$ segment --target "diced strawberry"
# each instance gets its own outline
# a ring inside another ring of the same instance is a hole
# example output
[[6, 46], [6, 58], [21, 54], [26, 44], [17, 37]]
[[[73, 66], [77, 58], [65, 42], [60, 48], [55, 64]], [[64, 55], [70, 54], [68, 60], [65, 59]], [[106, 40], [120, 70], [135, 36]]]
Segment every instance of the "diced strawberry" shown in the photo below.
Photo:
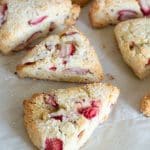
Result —
[[76, 67], [77, 68], [70, 68], [63, 70], [66, 72], [75, 74], [80, 75], [87, 75], [85, 74], [90, 73], [89, 69], [84, 69]]
[[122, 10], [118, 12], [118, 20], [121, 21], [128, 20], [129, 19], [136, 18], [137, 17], [137, 13], [135, 11], [131, 10]]
[[54, 66], [53, 66], [49, 68], [49, 70], [54, 71], [56, 71], [57, 68]]
[[58, 139], [59, 138], [54, 138], [52, 139], [46, 139], [45, 144], [45, 150], [63, 150], [63, 144], [62, 140]]
[[43, 31], [38, 31], [34, 33], [27, 39], [26, 43], [30, 43], [37, 39], [41, 36], [42, 32]]
[[65, 61], [64, 59], [63, 64], [66, 65], [67, 63], [66, 59]]
[[150, 59], [149, 59], [147, 64], [145, 65], [148, 66], [150, 65]]
[[101, 105], [101, 102], [97, 100], [93, 100], [91, 103], [92, 106], [95, 107], [99, 107], [100, 109]]
[[6, 20], [6, 16], [8, 8], [7, 4], [4, 4], [0, 6], [0, 27]]
[[56, 26], [57, 25], [53, 22], [52, 21], [49, 28], [49, 32], [51, 32], [55, 30]]
[[150, 16], [150, 4], [149, 0], [139, 0], [140, 6], [141, 6], [141, 10], [144, 16]]
[[69, 55], [73, 55], [74, 54], [76, 49], [74, 44], [72, 44], [74, 43], [70, 44], [69, 51]]
[[55, 99], [55, 96], [51, 95], [48, 95], [48, 99], [45, 99], [45, 103], [50, 105], [55, 108], [58, 108], [59, 106]]
[[44, 21], [48, 16], [43, 16], [36, 19], [27, 21], [29, 22], [27, 23], [30, 25], [36, 25]]
[[95, 117], [96, 117], [99, 112], [99, 108], [97, 107], [90, 106], [90, 107], [79, 109], [79, 113], [81, 114], [86, 118], [90, 120], [91, 119]]
[[76, 48], [74, 44], [75, 43], [69, 43], [64, 45], [63, 45], [60, 52], [60, 57], [63, 58], [71, 56], [73, 56], [76, 50]]
[[57, 115], [59, 116], [54, 116], [50, 117], [53, 118], [53, 119], [62, 121], [63, 120], [63, 116], [61, 115]]

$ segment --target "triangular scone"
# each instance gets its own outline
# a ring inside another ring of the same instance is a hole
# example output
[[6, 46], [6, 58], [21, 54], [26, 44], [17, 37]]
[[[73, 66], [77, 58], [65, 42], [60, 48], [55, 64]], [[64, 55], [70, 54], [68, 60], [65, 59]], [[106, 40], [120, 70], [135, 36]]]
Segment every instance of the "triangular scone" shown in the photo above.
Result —
[[17, 51], [24, 48], [31, 43], [39, 38], [47, 36], [47, 34], [51, 33], [54, 29], [56, 29], [61, 26], [69, 25], [73, 25], [78, 17], [79, 16], [80, 8], [78, 5], [72, 5], [71, 1], [69, 0], [1, 0], [0, 3], [0, 51], [6, 54], [12, 51]]
[[78, 150], [89, 138], [93, 132], [96, 127], [101, 123], [102, 123], [107, 119], [112, 107], [116, 103], [119, 93], [118, 88], [111, 86], [113, 85], [100, 83], [94, 83], [96, 84], [91, 84], [79, 87], [64, 89], [53, 90], [47, 94], [41, 93], [43, 94], [36, 94], [30, 99], [24, 101], [24, 114], [25, 112], [24, 119], [26, 128], [30, 138], [33, 143], [38, 149], [45, 150]]
[[90, 83], [95, 82], [99, 82], [103, 77], [103, 73], [102, 68], [99, 62], [96, 54], [94, 49], [93, 48], [90, 44], [88, 39], [74, 27], [71, 27], [63, 32], [59, 35], [54, 35], [50, 36], [43, 41], [38, 45], [28, 52], [27, 56], [23, 59], [22, 64], [18, 65], [17, 68], [17, 72], [20, 77], [30, 77], [40, 79], [46, 79], [58, 81], [79, 82]]

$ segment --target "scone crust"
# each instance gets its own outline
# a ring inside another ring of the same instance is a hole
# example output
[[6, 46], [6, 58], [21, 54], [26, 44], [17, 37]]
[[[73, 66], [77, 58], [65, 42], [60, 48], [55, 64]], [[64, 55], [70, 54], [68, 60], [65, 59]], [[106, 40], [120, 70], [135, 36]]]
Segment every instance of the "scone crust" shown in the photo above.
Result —
[[141, 99], [140, 110], [146, 117], [150, 117], [150, 95], [146, 95], [148, 96], [145, 96]]
[[[25, 126], [29, 135], [30, 138], [34, 145], [40, 149], [44, 149], [43, 146], [43, 138], [45, 138], [44, 133], [40, 131], [36, 124], [36, 120], [39, 116], [35, 114], [40, 114], [40, 109], [42, 113], [42, 109], [45, 106], [42, 103], [42, 107], [38, 104], [41, 104], [43, 100], [42, 100], [44, 96], [50, 93], [55, 93], [56, 96], [59, 95], [58, 97], [62, 96], [62, 99], [60, 99], [62, 103], [65, 103], [65, 98], [76, 96], [75, 97], [81, 93], [81, 98], [83, 93], [84, 95], [89, 97], [87, 98], [97, 98], [97, 97], [99, 94], [101, 99], [102, 97], [102, 102], [107, 105], [109, 103], [110, 106], [116, 103], [119, 93], [119, 89], [109, 84], [95, 83], [96, 84], [91, 84], [79, 87], [76, 87], [65, 89], [52, 90], [48, 93], [47, 94], [41, 93], [43, 94], [37, 94], [33, 95], [31, 99], [26, 100], [23, 102], [24, 110], [24, 116]], [[81, 118], [78, 123], [78, 128], [82, 128], [83, 125], [87, 123], [87, 121], [83, 118]], [[102, 122], [107, 120], [109, 112], [108, 115], [106, 112], [107, 116], [100, 115], [102, 116], [101, 120]], [[86, 141], [83, 140], [81, 143], [78, 143], [79, 147], [83, 145]], [[70, 150], [65, 147], [64, 149]], [[68, 105], [70, 102], [66, 99], [68, 101]], [[72, 147], [73, 150], [75, 150], [73, 148], [75, 147]]]
[[88, 2], [90, 0], [72, 0], [72, 2], [81, 6], [81, 7], [85, 6]]
[[137, 0], [125, 0], [127, 1], [121, 0], [94, 0], [90, 8], [89, 15], [89, 17], [92, 27], [96, 28], [100, 28], [104, 27], [108, 25], [116, 24], [121, 21], [118, 20], [118, 12], [124, 10], [129, 10], [136, 12], [136, 17], [134, 18], [142, 17], [142, 12], [141, 12], [139, 4]]
[[[62, 0], [50, 0], [52, 1], [46, 0], [39, 1], [37, 0], [30, 1], [24, 0], [25, 1], [13, 0], [5, 0], [1, 3], [3, 4], [7, 4], [8, 8], [6, 17], [7, 15], [6, 21], [2, 25], [0, 29], [0, 51], [5, 54], [7, 54], [11, 52], [12, 51], [18, 51], [24, 48], [32, 42], [37, 40], [39, 38], [47, 36], [47, 34], [52, 31], [49, 30], [51, 25], [55, 23], [55, 28], [64, 25], [64, 26], [69, 25], [69, 26], [74, 24], [79, 15], [80, 9], [80, 7], [76, 5], [72, 5], [70, 0], [64, 0], [62, 4]], [[41, 17], [45, 18], [41, 23], [37, 25], [29, 25], [29, 21], [36, 19]], [[38, 35], [34, 36], [34, 39], [32, 39], [34, 34], [36, 34], [39, 33]]]
[[[103, 76], [103, 72], [101, 64], [99, 62], [98, 58], [94, 49], [90, 44], [88, 39], [78, 30], [74, 27], [73, 26], [67, 29], [66, 29], [58, 36], [55, 35], [54, 37], [61, 37], [61, 35], [65, 34], [70, 32], [75, 33], [75, 31], [82, 40], [84, 42], [80, 44], [84, 45], [84, 53], [80, 52], [78, 52], [85, 56], [82, 56], [87, 58], [82, 59], [81, 63], [80, 63], [75, 60], [79, 58], [76, 56], [71, 57], [72, 61], [71, 65], [78, 63], [78, 65], [80, 65], [80, 67], [88, 68], [92, 74], [93, 77], [89, 77], [87, 78], [81, 75], [81, 76], [72, 75], [68, 76], [65, 77], [62, 73], [62, 76], [59, 78], [51, 78], [53, 77], [46, 78], [43, 76], [38, 76], [37, 78], [40, 79], [48, 79], [58, 81], [78, 82], [89, 83], [98, 82], [102, 80], [104, 75]], [[29, 66], [27, 62], [29, 61], [32, 56], [32, 53], [37, 51], [36, 48], [28, 52], [27, 56], [24, 59], [22, 64], [17, 66], [17, 72], [20, 77], [29, 77], [36, 78], [36, 77], [37, 76], [32, 76], [31, 72], [27, 73], [26, 71], [28, 68], [32, 68], [33, 69], [42, 63], [44, 63], [44, 60], [40, 60], [30, 64]], [[76, 38], [74, 38], [73, 42], [76, 41]], [[78, 57], [82, 57], [81, 56], [79, 56]], [[49, 37], [50, 38], [53, 36]], [[40, 45], [39, 47], [41, 47]], [[86, 49], [85, 47], [86, 45]]]
[[150, 58], [150, 39], [149, 34], [150, 28], [149, 30], [150, 23], [150, 19], [146, 18], [142, 18], [138, 19], [135, 19], [126, 21], [118, 24], [115, 29], [115, 33], [118, 44], [123, 58], [128, 65], [132, 68], [134, 72], [140, 79], [144, 79], [144, 78], [149, 76], [150, 74], [150, 64], [149, 66]]

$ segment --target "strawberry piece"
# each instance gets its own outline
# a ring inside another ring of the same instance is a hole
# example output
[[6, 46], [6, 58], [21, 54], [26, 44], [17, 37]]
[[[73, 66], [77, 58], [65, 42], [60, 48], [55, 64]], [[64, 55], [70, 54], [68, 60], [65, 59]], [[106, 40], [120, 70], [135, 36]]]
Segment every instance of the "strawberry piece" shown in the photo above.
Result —
[[56, 71], [57, 68], [54, 66], [53, 66], [49, 68], [49, 70], [54, 71]]
[[37, 39], [41, 36], [42, 32], [43, 31], [38, 31], [34, 33], [28, 38], [28, 41], [27, 39], [26, 43], [30, 43]]
[[48, 95], [48, 99], [45, 99], [45, 103], [50, 105], [55, 108], [58, 108], [59, 106], [55, 99], [55, 97], [51, 95]]
[[64, 59], [63, 64], [66, 65], [67, 63], [66, 59], [65, 61]]
[[49, 32], [50, 32], [54, 31], [56, 27], [56, 24], [53, 22], [50, 23]]
[[91, 103], [92, 106], [95, 107], [99, 107], [100, 109], [101, 103], [102, 102], [95, 100], [94, 99]]
[[97, 107], [90, 106], [90, 107], [79, 109], [79, 113], [81, 114], [86, 118], [90, 120], [91, 119], [95, 117], [96, 117], [99, 112], [99, 108]]
[[137, 17], [137, 13], [135, 11], [131, 10], [122, 10], [118, 12], [118, 16], [119, 14], [118, 19], [120, 21], [122, 21], [130, 19], [135, 18]]
[[62, 46], [60, 54], [60, 57], [63, 58], [71, 56], [73, 56], [76, 50], [76, 48], [74, 44], [75, 43], [68, 43], [70, 44], [66, 44]]
[[140, 5], [141, 9], [142, 12], [144, 16], [150, 16], [150, 4], [149, 0], [139, 0]]
[[0, 27], [6, 20], [6, 16], [8, 8], [7, 4], [4, 4], [0, 6]]
[[27, 23], [30, 25], [36, 25], [44, 21], [48, 16], [43, 16], [36, 19], [27, 21], [29, 22]]
[[150, 64], [150, 59], [149, 59], [147, 64], [144, 66], [149, 66]]
[[85, 74], [90, 73], [89, 69], [84, 69], [76, 67], [77, 68], [70, 68], [63, 70], [66, 72], [75, 74], [80, 75], [87, 75]]
[[61, 115], [57, 115], [59, 116], [52, 116], [51, 118], [53, 119], [62, 121], [63, 120], [63, 116]]
[[45, 150], [63, 150], [63, 144], [62, 140], [58, 139], [59, 138], [54, 138], [52, 139], [46, 139], [45, 144]]

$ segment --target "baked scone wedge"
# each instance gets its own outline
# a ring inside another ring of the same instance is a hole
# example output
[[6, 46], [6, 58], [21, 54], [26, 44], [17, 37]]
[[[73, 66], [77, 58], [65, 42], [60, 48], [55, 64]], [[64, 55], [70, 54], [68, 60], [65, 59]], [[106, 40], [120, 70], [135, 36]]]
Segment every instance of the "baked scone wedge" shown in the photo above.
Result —
[[150, 76], [150, 17], [149, 19], [143, 18], [140, 19], [135, 19], [126, 21], [121, 23], [116, 26], [115, 30], [116, 38], [118, 42], [119, 47], [122, 55], [125, 61], [133, 70], [137, 76], [141, 79]]
[[34, 47], [31, 51], [28, 52], [24, 59], [23, 59], [21, 64], [17, 66], [17, 74], [21, 77], [28, 77], [40, 79], [46, 79], [58, 81], [78, 82], [89, 83], [98, 82], [102, 80], [103, 76], [103, 73], [102, 68], [95, 51], [86, 37], [74, 27], [70, 27], [58, 35], [52, 35], [48, 37], [38, 45]]
[[91, 0], [72, 0], [72, 2], [81, 6], [82, 7], [90, 1]]
[[108, 117], [113, 105], [115, 104], [119, 95], [119, 89], [109, 84], [95, 83], [96, 84], [91, 84], [79, 87], [64, 89], [53, 90], [48, 93], [37, 94], [33, 95], [31, 99], [25, 100], [23, 104], [24, 106], [24, 116], [25, 126], [32, 142], [38, 149], [45, 150], [78, 150], [89, 138], [97, 126], [107, 120]]
[[122, 21], [124, 21], [133, 18], [137, 18], [145, 16], [150, 16], [150, 1], [148, 0], [95, 0], [91, 6], [89, 15], [91, 23], [93, 27], [99, 28], [112, 24], [116, 24]]
[[62, 25], [62, 26], [69, 25], [73, 25], [78, 17], [79, 16], [80, 8], [78, 5], [72, 5], [71, 1], [69, 0], [1, 0], [0, 3], [0, 51], [5, 54], [6, 54], [12, 51], [17, 51], [24, 48], [31, 43], [37, 39], [45, 36], [52, 31], [58, 27]]

